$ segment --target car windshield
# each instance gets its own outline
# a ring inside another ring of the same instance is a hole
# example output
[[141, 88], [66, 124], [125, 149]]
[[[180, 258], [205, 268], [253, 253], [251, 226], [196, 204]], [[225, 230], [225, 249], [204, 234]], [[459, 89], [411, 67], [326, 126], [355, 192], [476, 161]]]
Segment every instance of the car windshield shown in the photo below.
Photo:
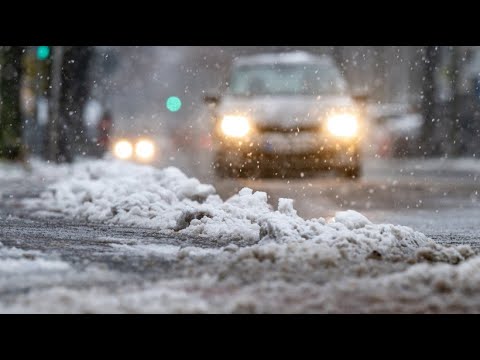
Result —
[[330, 66], [311, 64], [307, 65], [303, 64], [263, 64], [261, 65], [244, 65], [236, 67], [233, 72], [229, 89], [230, 95], [243, 96], [274, 95], [309, 95], [314, 96], [324, 94], [330, 94], [335, 95], [344, 93], [347, 87], [345, 81], [336, 67]]

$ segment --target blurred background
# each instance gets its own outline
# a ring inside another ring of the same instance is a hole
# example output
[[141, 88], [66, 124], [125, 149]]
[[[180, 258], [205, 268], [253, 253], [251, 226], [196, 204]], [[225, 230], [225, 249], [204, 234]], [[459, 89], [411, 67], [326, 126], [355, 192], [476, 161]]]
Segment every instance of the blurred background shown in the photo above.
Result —
[[[0, 46], [0, 157], [12, 160], [24, 159], [28, 155], [37, 156], [49, 161], [68, 162], [83, 156], [102, 156], [108, 149], [110, 136], [120, 137], [123, 133], [156, 134], [165, 141], [163, 164], [171, 163], [189, 170], [209, 148], [211, 127], [203, 97], [211, 91], [219, 91], [225, 87], [231, 62], [237, 56], [257, 53], [302, 50], [317, 54], [328, 54], [333, 57], [353, 89], [368, 89], [368, 113], [372, 128], [367, 152], [376, 157], [442, 157], [475, 156], [479, 149], [478, 135], [480, 112], [480, 47], [460, 46], [347, 46], [287, 47], [283, 46], [129, 47], [32, 46], [26, 47]], [[165, 103], [172, 97], [179, 101], [179, 107], [173, 111]]]

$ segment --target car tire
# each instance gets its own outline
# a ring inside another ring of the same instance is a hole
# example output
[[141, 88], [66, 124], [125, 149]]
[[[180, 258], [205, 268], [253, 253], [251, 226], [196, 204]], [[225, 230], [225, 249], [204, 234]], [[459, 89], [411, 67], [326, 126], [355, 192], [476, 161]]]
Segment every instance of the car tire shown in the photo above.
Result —
[[230, 173], [231, 171], [230, 166], [228, 166], [222, 158], [222, 153], [218, 153], [215, 157], [213, 164], [213, 167], [215, 175], [216, 176], [220, 178], [225, 178], [230, 177]]
[[228, 178], [229, 176], [229, 169], [222, 166], [215, 165], [214, 168], [215, 176], [219, 178]]
[[232, 164], [227, 163], [223, 160], [217, 159], [214, 163], [214, 167], [215, 175], [220, 178], [231, 178], [238, 177], [236, 169], [232, 166]]
[[227, 164], [226, 164], [222, 161], [217, 161], [214, 165], [215, 175], [220, 178], [246, 178], [250, 176], [250, 172], [245, 168], [241, 168], [233, 165]]
[[224, 159], [223, 153], [218, 153], [215, 159], [216, 159], [213, 166], [214, 167], [215, 175], [220, 178], [257, 178], [261, 176], [261, 171], [250, 162], [244, 161], [242, 165], [227, 163]]
[[362, 174], [362, 169], [361, 165], [357, 165], [353, 166], [349, 166], [344, 168], [337, 169], [337, 173], [344, 178], [352, 180], [358, 180], [361, 178]]

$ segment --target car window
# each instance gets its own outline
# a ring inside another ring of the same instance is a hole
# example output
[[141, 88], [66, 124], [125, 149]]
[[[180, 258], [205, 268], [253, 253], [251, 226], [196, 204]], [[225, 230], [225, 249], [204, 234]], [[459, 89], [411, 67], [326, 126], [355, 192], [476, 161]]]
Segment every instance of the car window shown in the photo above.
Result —
[[233, 95], [242, 96], [281, 95], [310, 95], [333, 94], [333, 95], [345, 93], [347, 88], [346, 83], [336, 67], [332, 66], [307, 65], [299, 64], [283, 64], [263, 65], [244, 65], [234, 68], [229, 89], [229, 93]]

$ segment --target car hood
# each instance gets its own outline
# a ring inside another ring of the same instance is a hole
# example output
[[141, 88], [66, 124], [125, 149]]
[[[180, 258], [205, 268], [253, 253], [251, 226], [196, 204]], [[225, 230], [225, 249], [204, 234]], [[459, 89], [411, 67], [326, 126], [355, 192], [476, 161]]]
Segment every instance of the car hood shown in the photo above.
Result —
[[218, 116], [233, 114], [239, 114], [247, 116], [258, 126], [265, 127], [290, 128], [301, 127], [313, 127], [318, 126], [325, 117], [326, 113], [335, 109], [350, 109], [354, 108], [355, 104], [352, 98], [344, 96], [324, 96], [320, 97], [300, 96], [271, 96], [246, 98], [226, 96], [222, 101], [218, 108]]

